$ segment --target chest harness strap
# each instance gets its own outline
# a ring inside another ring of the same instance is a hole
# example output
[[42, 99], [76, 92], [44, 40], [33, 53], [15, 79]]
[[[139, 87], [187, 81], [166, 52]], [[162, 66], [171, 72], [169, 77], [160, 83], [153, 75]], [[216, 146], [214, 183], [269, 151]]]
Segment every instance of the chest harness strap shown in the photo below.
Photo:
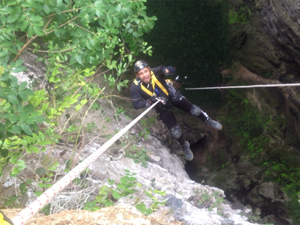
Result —
[[151, 81], [153, 89], [153, 92], [152, 92], [143, 85], [141, 83], [141, 89], [150, 96], [156, 95], [155, 92], [155, 85], [156, 85], [168, 96], [169, 94], [165, 87], [161, 84], [154, 74], [152, 70], [151, 73]]

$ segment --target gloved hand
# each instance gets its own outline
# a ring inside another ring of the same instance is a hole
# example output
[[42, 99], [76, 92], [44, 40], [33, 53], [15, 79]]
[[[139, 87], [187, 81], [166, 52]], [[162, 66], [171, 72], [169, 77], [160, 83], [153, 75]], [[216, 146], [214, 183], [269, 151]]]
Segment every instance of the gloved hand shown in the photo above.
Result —
[[151, 105], [157, 101], [156, 97], [157, 99], [157, 96], [151, 96], [151, 97], [147, 102], [145, 106], [147, 108], [151, 106]]
[[158, 97], [155, 95], [153, 97], [152, 95], [150, 99], [151, 103], [152, 104], [156, 102]]

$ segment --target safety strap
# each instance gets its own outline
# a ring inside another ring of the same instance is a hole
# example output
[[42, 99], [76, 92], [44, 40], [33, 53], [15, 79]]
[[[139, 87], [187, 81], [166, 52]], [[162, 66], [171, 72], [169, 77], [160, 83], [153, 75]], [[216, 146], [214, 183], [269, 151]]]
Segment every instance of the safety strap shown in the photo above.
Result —
[[159, 81], [154, 74], [152, 70], [151, 73], [151, 81], [153, 89], [153, 92], [152, 92], [143, 85], [141, 83], [141, 89], [150, 96], [156, 95], [155, 94], [155, 84], [168, 96], [169, 94], [167, 90], [165, 88]]

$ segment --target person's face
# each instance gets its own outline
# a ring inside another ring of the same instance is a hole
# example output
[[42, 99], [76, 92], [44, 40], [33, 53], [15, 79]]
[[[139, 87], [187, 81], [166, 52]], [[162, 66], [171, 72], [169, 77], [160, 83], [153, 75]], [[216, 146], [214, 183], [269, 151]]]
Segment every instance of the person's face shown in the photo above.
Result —
[[137, 78], [138, 78], [144, 83], [148, 84], [150, 81], [151, 77], [150, 68], [148, 67], [145, 68], [136, 73]]

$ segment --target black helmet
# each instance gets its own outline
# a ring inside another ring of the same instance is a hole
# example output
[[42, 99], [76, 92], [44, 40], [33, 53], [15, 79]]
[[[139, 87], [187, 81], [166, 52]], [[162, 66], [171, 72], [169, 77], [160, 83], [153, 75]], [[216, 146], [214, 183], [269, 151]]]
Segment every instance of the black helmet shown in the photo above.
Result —
[[145, 62], [141, 60], [140, 60], [136, 62], [134, 66], [134, 72], [136, 73], [145, 68], [148, 67], [148, 64]]

